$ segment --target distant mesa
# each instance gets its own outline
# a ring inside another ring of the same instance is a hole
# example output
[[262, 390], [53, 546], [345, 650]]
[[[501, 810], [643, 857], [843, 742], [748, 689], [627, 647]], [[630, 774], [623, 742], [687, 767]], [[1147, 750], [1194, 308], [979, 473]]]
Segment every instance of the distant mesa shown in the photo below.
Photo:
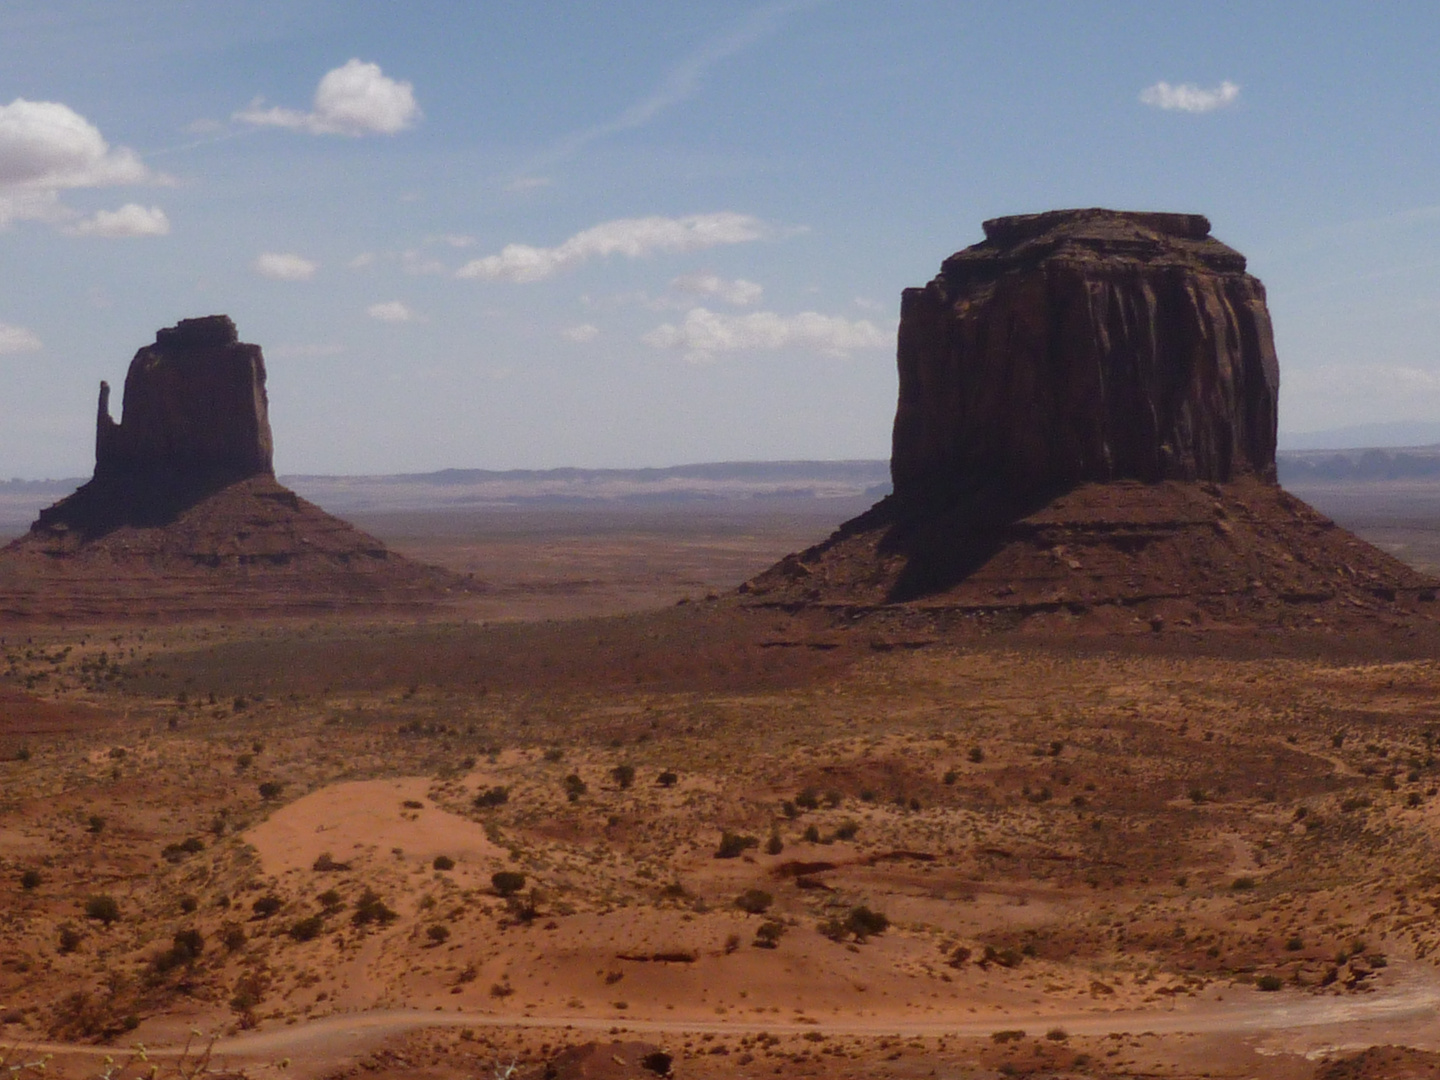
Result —
[[458, 575], [412, 562], [387, 550], [379, 540], [324, 512], [275, 481], [264, 360], [259, 346], [240, 342], [234, 322], [224, 314], [186, 320], [157, 333], [155, 342], [137, 351], [126, 375], [121, 422], [111, 418], [109, 384], [101, 383], [97, 419], [95, 476], [71, 495], [42, 511], [29, 532], [0, 551], [0, 616], [70, 619], [299, 613], [352, 608], [426, 605], [468, 587]]
[[1348, 624], [1356, 619], [1428, 617], [1438, 584], [1353, 536], [1277, 487], [1275, 462], [1279, 373], [1265, 291], [1240, 253], [1210, 236], [1210, 222], [1201, 215], [1125, 212], [1094, 208], [986, 220], [984, 240], [949, 257], [929, 285], [903, 291], [898, 339], [899, 397], [892, 438], [892, 494], [818, 546], [791, 556], [741, 588], [748, 603], [857, 611], [900, 605], [1001, 627], [1029, 621], [1131, 629], [1183, 626]]

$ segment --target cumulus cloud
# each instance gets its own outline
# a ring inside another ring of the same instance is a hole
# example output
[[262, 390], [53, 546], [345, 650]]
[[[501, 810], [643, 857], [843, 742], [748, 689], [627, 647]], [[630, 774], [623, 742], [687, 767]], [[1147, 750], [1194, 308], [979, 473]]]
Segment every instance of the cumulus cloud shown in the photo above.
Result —
[[0, 106], [0, 227], [18, 220], [64, 221], [74, 217], [76, 213], [60, 204], [60, 192], [72, 189], [160, 182], [165, 179], [149, 170], [132, 150], [110, 146], [95, 126], [63, 103], [36, 102], [18, 98], [9, 105]]
[[671, 282], [671, 287], [679, 292], [696, 295], [711, 295], [737, 306], [746, 306], [758, 301], [763, 293], [763, 286], [744, 279], [726, 280], [712, 274], [698, 274], [678, 277]]
[[42, 348], [42, 343], [38, 336], [26, 328], [6, 323], [0, 321], [0, 355], [37, 351]]
[[335, 134], [356, 137], [375, 134], [393, 135], [412, 126], [421, 116], [411, 83], [394, 80], [384, 75], [379, 65], [353, 58], [345, 64], [328, 72], [317, 87], [311, 111], [305, 112], [277, 106], [265, 108], [262, 98], [256, 98], [245, 108], [233, 114], [234, 120], [254, 126], [278, 127], [318, 134]]
[[397, 323], [417, 321], [418, 317], [416, 313], [404, 303], [399, 301], [391, 301], [372, 304], [367, 309], [367, 313], [371, 318], [384, 322]]
[[1144, 104], [1165, 110], [1175, 110], [1193, 113], [1204, 113], [1228, 106], [1238, 100], [1241, 88], [1228, 80], [1211, 89], [1205, 89], [1193, 84], [1172, 85], [1162, 80], [1144, 89], [1138, 99]]
[[562, 336], [573, 343], [584, 343], [594, 340], [600, 333], [599, 329], [592, 324], [586, 323], [561, 330]]
[[457, 271], [457, 277], [529, 283], [545, 280], [590, 260], [615, 255], [638, 258], [658, 253], [688, 252], [721, 245], [759, 240], [771, 234], [770, 228], [753, 216], [728, 211], [677, 218], [654, 216], [609, 221], [581, 231], [554, 248], [540, 248], [519, 244], [507, 244], [500, 253], [468, 262]]
[[688, 312], [681, 324], [663, 324], [643, 336], [642, 340], [654, 348], [683, 351], [686, 359], [692, 362], [705, 362], [724, 352], [794, 348], [842, 357], [853, 350], [885, 347], [893, 341], [868, 320], [853, 320], [806, 311], [789, 317], [772, 312], [755, 312], [743, 315], [727, 315], [696, 306]]
[[154, 206], [147, 208], [135, 203], [128, 203], [114, 211], [102, 210], [67, 227], [65, 231], [71, 235], [110, 238], [127, 238], [169, 235], [170, 223], [164, 211]]
[[318, 264], [295, 253], [281, 253], [267, 252], [258, 256], [253, 265], [256, 272], [265, 277], [285, 281], [307, 281], [313, 278], [318, 269]]

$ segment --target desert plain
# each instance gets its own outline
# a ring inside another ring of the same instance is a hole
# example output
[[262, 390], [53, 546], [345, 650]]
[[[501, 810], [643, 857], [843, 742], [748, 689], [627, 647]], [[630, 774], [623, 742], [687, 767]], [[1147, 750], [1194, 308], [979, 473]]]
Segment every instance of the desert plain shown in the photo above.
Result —
[[[11, 1076], [654, 1076], [666, 1059], [674, 1076], [1402, 1077], [1435, 1075], [1440, 1059], [1438, 665], [1434, 633], [1155, 629], [1087, 633], [1054, 617], [998, 632], [938, 633], [919, 621], [741, 604], [734, 587], [855, 512], [835, 499], [777, 505], [353, 515], [396, 550], [477, 577], [479, 591], [434, 615], [58, 625], [32, 620], [4, 625], [0, 746], [0, 1053]], [[1331, 485], [1300, 493], [1425, 571], [1433, 525], [1412, 493]]]

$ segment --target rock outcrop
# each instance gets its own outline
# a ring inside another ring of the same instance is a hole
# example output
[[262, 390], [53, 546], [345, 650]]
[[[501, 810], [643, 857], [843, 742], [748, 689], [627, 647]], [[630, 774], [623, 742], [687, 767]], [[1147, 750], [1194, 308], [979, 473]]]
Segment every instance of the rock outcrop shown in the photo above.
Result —
[[1263, 285], [1245, 272], [1245, 257], [1209, 236], [1209, 222], [1199, 215], [1064, 210], [986, 221], [985, 240], [950, 257], [930, 285], [903, 293], [898, 349], [900, 392], [893, 434], [893, 494], [815, 547], [787, 558], [740, 589], [745, 604], [790, 608], [821, 607], [845, 613], [916, 611], [987, 627], [1050, 622], [1114, 630], [1185, 626], [1376, 626], [1434, 619], [1437, 583], [1340, 528], [1275, 484], [1278, 369]]
[[192, 485], [230, 482], [255, 475], [273, 475], [273, 443], [269, 424], [265, 366], [260, 346], [240, 343], [234, 322], [226, 315], [181, 320], [175, 327], [159, 330], [154, 344], [141, 348], [132, 360], [125, 380], [122, 419], [118, 425], [109, 414], [110, 385], [101, 381], [96, 436], [96, 477], [146, 476], [154, 482]]
[[985, 240], [948, 258], [930, 284], [903, 293], [898, 349], [900, 392], [893, 437], [892, 472], [897, 498], [908, 504], [937, 506], [977, 487], [998, 483], [1029, 492], [1053, 492], [1082, 482], [1124, 479], [1228, 481], [1242, 474], [1274, 479], [1278, 370], [1263, 285], [1245, 272], [1245, 257], [1209, 236], [1210, 223], [1200, 215], [1120, 212], [1088, 208], [985, 221]]
[[0, 616], [77, 621], [141, 618], [200, 618], [425, 606], [470, 590], [469, 582], [445, 570], [415, 563], [386, 549], [382, 542], [308, 502], [275, 481], [263, 358], [259, 346], [240, 343], [232, 320], [219, 315], [182, 321], [136, 353], [127, 374], [121, 423], [109, 416], [108, 385], [101, 383], [94, 477], [70, 496], [42, 511], [28, 533], [0, 551]]

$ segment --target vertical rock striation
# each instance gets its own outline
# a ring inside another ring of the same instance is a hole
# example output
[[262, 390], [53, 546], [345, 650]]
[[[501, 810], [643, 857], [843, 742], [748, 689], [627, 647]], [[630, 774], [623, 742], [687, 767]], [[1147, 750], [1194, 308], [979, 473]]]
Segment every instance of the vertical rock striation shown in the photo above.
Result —
[[1052, 492], [1090, 481], [1231, 480], [1244, 474], [1274, 480], [1278, 370], [1263, 285], [1245, 271], [1245, 257], [1209, 236], [1210, 224], [1203, 216], [1082, 209], [985, 221], [985, 240], [946, 259], [934, 281], [903, 293], [898, 349], [900, 393], [893, 435], [892, 471], [897, 499], [911, 509], [942, 506], [980, 486], [1000, 484], [1012, 491]]

